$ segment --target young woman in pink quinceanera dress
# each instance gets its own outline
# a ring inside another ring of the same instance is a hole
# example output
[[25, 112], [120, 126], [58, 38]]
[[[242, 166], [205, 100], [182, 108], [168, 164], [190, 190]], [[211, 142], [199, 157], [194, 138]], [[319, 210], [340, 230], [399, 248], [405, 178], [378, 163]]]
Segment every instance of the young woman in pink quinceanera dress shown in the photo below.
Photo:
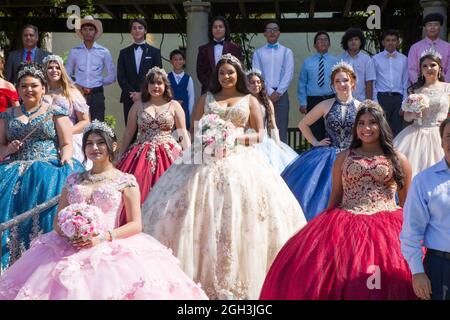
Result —
[[[86, 155], [93, 163], [93, 169], [84, 173], [70, 175], [61, 195], [58, 212], [70, 204], [85, 203], [99, 207], [104, 214], [105, 224], [104, 233], [85, 241], [70, 241], [64, 236], [55, 219], [55, 230], [36, 239], [30, 249], [0, 277], [0, 299], [163, 299], [207, 299], [202, 289], [197, 285], [180, 269], [178, 260], [172, 255], [170, 250], [148, 235], [141, 233], [141, 217], [138, 186], [135, 178], [114, 168], [112, 162], [117, 143], [113, 131], [103, 123], [94, 120], [83, 137], [83, 149]], [[126, 210], [126, 224], [118, 225], [120, 212], [124, 205]]]
[[411, 272], [401, 252], [399, 236], [402, 225], [402, 209], [396, 205], [395, 196], [397, 189], [401, 206], [404, 202], [411, 177], [411, 168], [405, 156], [395, 151], [392, 146], [392, 134], [384, 117], [381, 107], [373, 101], [367, 100], [362, 103], [356, 116], [352, 142], [349, 149], [340, 153], [334, 163], [332, 193], [330, 197], [329, 208], [314, 218], [285, 244], [278, 254], [267, 275], [260, 295], [261, 299], [401, 299], [415, 299], [411, 279]]

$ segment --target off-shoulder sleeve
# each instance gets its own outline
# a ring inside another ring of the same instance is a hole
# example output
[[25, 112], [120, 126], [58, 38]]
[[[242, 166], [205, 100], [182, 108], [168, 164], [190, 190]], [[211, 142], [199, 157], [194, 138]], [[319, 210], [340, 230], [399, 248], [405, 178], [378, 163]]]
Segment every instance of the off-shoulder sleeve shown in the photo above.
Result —
[[78, 183], [80, 179], [80, 173], [74, 173], [70, 175], [69, 175], [66, 181], [66, 188], [69, 189], [74, 185]]
[[119, 184], [118, 182], [119, 187], [119, 190], [121, 190], [128, 187], [138, 187], [138, 183], [137, 182], [135, 176], [130, 174], [124, 173], [119, 179]]
[[73, 98], [72, 102], [74, 110], [78, 112], [86, 114], [87, 113], [89, 113], [89, 107], [86, 102], [85, 98], [77, 91], [73, 93]]
[[55, 97], [51, 103], [51, 107], [53, 115], [58, 116], [69, 116], [69, 106], [68, 101], [66, 98], [60, 97]]

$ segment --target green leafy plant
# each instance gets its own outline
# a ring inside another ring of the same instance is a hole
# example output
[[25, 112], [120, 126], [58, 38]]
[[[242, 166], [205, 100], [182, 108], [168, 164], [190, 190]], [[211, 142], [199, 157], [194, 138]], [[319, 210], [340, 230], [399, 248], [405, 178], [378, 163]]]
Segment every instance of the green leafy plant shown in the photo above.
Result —
[[113, 129], [115, 129], [117, 121], [117, 119], [112, 115], [106, 115], [105, 117], [105, 121], [107, 125], [111, 127]]

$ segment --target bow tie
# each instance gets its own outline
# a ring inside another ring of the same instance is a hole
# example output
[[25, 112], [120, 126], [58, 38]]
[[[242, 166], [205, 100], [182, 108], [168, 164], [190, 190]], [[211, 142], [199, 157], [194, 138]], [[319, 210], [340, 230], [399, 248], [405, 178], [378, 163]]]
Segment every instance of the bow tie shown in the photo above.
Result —
[[138, 44], [134, 43], [133, 46], [135, 51], [139, 46], [142, 50], [143, 50], [145, 46], [145, 44]]
[[274, 49], [278, 49], [279, 46], [278, 43], [272, 44], [268, 43], [267, 46], [269, 48]]
[[224, 43], [224, 40], [220, 41], [212, 40], [214, 41], [214, 45], [222, 45], [223, 47]]
[[395, 58], [396, 56], [396, 52], [392, 52], [394, 53], [387, 53], [387, 57], [390, 58]]

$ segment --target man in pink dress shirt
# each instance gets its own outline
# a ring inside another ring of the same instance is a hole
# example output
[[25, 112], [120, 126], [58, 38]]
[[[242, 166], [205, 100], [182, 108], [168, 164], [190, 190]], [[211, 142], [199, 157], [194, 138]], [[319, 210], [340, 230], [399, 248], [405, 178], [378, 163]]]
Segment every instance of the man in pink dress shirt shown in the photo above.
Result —
[[439, 38], [440, 30], [445, 18], [439, 13], [430, 13], [424, 17], [423, 22], [426, 32], [426, 36], [423, 40], [419, 41], [412, 45], [408, 54], [408, 74], [410, 83], [416, 83], [420, 70], [419, 62], [421, 53], [426, 50], [433, 48], [442, 55], [442, 63], [445, 80], [450, 83], [450, 70], [449, 66], [450, 52], [450, 44], [447, 42]]

